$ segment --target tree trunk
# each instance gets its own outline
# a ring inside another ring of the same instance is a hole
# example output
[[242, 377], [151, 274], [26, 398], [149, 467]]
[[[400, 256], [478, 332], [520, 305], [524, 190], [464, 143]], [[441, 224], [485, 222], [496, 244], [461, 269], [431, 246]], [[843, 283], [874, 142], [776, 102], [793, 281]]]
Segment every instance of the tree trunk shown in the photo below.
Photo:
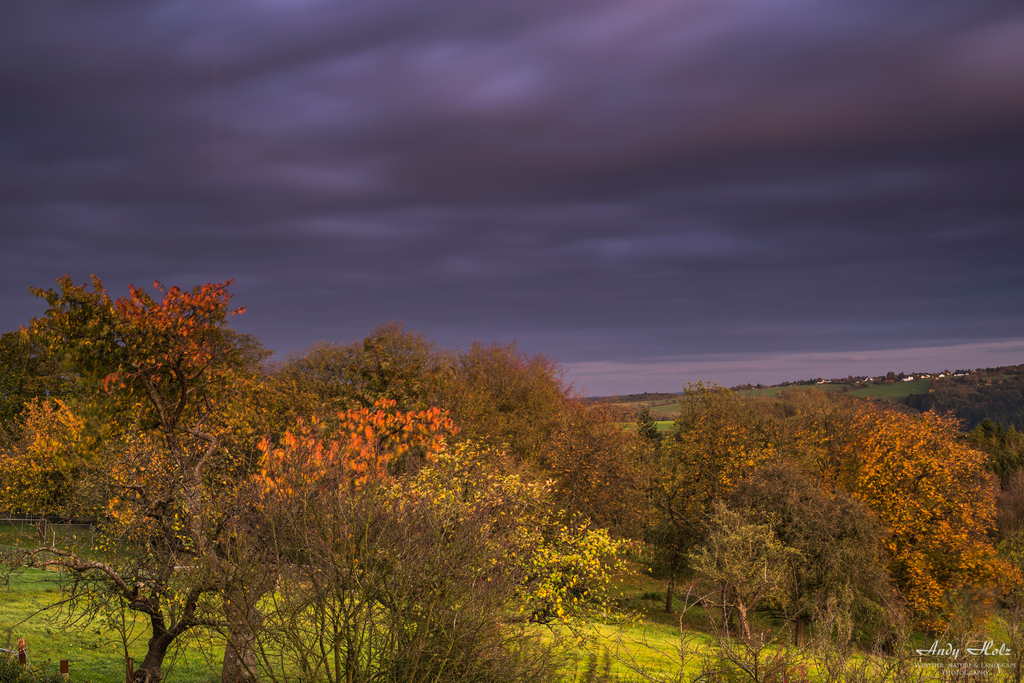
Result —
[[749, 642], [751, 635], [749, 624], [747, 617], [748, 607], [738, 600], [736, 601], [736, 609], [738, 617], [740, 632], [741, 636], [745, 642]]
[[231, 591], [225, 601], [225, 613], [229, 626], [228, 641], [225, 648], [221, 679], [222, 683], [257, 683], [257, 662], [255, 645], [256, 631], [260, 617], [254, 604], [250, 604], [254, 598], [243, 591]]
[[674, 600], [674, 594], [675, 574], [670, 572], [669, 580], [666, 592], [665, 612], [669, 614], [673, 614]]
[[[152, 635], [148, 642], [148, 648], [145, 658], [135, 671], [133, 679], [133, 683], [156, 683], [164, 677], [161, 668], [171, 643], [179, 636], [186, 632], [195, 624], [191, 619], [183, 616], [168, 629], [157, 599], [145, 601], [150, 604], [144, 609], [134, 608], [149, 615], [152, 631]], [[195, 606], [190, 597], [186, 602], [185, 611], [191, 613]]]
[[722, 627], [724, 635], [728, 637], [731, 635], [731, 624], [732, 612], [731, 605], [729, 601], [729, 594], [728, 587], [723, 584], [721, 588], [721, 611]]
[[256, 668], [256, 657], [254, 645], [254, 637], [251, 631], [246, 632], [233, 628], [231, 632], [230, 639], [225, 648], [222, 671], [221, 683], [254, 683], [259, 679], [255, 676]]
[[162, 663], [166, 656], [168, 648], [173, 641], [176, 634], [172, 634], [164, 626], [162, 616], [151, 616], [151, 622], [153, 630], [153, 636], [149, 639], [147, 652], [143, 661], [135, 671], [133, 678], [133, 683], [156, 683], [164, 677], [161, 669]]
[[796, 647], [801, 648], [805, 646], [806, 640], [806, 631], [810, 621], [808, 617], [804, 615], [798, 615], [794, 623], [794, 643]]

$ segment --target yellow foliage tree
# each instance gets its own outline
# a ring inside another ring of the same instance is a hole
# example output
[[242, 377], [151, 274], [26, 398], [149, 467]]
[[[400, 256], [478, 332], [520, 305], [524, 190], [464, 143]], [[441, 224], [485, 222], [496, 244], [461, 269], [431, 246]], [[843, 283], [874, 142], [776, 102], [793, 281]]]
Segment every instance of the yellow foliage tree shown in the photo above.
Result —
[[[402, 412], [388, 400], [368, 410], [342, 412], [337, 425], [311, 424], [267, 449], [262, 502], [277, 546], [277, 588], [267, 598], [266, 618], [260, 632], [268, 669], [282, 664], [303, 681], [450, 681], [511, 680], [534, 683], [553, 680], [561, 646], [575, 646], [578, 620], [588, 614], [609, 609], [610, 561], [618, 544], [577, 518], [553, 512], [546, 485], [495, 473], [489, 464], [504, 457], [475, 442], [444, 446], [441, 438], [452, 426], [437, 410]], [[401, 451], [410, 454], [419, 447], [426, 454], [424, 466], [412, 475], [393, 472]], [[551, 629], [543, 633], [532, 623], [546, 623]]]
[[11, 512], [33, 515], [56, 514], [71, 517], [87, 511], [71, 508], [76, 501], [73, 493], [75, 476], [81, 470], [83, 422], [62, 400], [35, 400], [26, 404], [24, 410], [24, 428], [21, 440], [6, 452], [2, 489], [0, 493], [0, 506]]

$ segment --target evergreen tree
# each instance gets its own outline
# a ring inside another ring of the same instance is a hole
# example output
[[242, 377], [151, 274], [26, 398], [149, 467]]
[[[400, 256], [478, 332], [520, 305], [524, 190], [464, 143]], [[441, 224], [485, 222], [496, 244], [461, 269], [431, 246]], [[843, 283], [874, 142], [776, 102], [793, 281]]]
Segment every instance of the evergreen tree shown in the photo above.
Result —
[[637, 434], [651, 443], [656, 446], [660, 443], [662, 436], [658, 429], [656, 421], [652, 415], [649, 406], [645, 405], [641, 408], [635, 423]]

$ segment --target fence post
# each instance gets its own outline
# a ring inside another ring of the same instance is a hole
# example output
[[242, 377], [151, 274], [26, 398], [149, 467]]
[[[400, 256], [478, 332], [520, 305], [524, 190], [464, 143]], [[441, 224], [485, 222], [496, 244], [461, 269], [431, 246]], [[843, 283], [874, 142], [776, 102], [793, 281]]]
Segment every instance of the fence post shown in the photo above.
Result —
[[16, 648], [18, 652], [18, 656], [19, 664], [24, 665], [27, 663], [27, 643], [23, 637], [19, 637], [17, 641]]
[[60, 672], [66, 680], [69, 678], [69, 660], [60, 660]]

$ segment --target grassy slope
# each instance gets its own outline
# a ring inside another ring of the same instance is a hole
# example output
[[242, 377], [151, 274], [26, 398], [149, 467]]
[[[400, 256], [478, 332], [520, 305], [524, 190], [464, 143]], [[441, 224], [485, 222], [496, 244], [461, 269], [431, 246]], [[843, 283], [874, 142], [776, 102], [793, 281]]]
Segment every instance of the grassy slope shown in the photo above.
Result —
[[927, 393], [930, 387], [931, 379], [923, 379], [910, 382], [895, 382], [891, 384], [874, 385], [849, 392], [852, 396], [867, 397], [898, 402], [905, 400], [911, 394]]

